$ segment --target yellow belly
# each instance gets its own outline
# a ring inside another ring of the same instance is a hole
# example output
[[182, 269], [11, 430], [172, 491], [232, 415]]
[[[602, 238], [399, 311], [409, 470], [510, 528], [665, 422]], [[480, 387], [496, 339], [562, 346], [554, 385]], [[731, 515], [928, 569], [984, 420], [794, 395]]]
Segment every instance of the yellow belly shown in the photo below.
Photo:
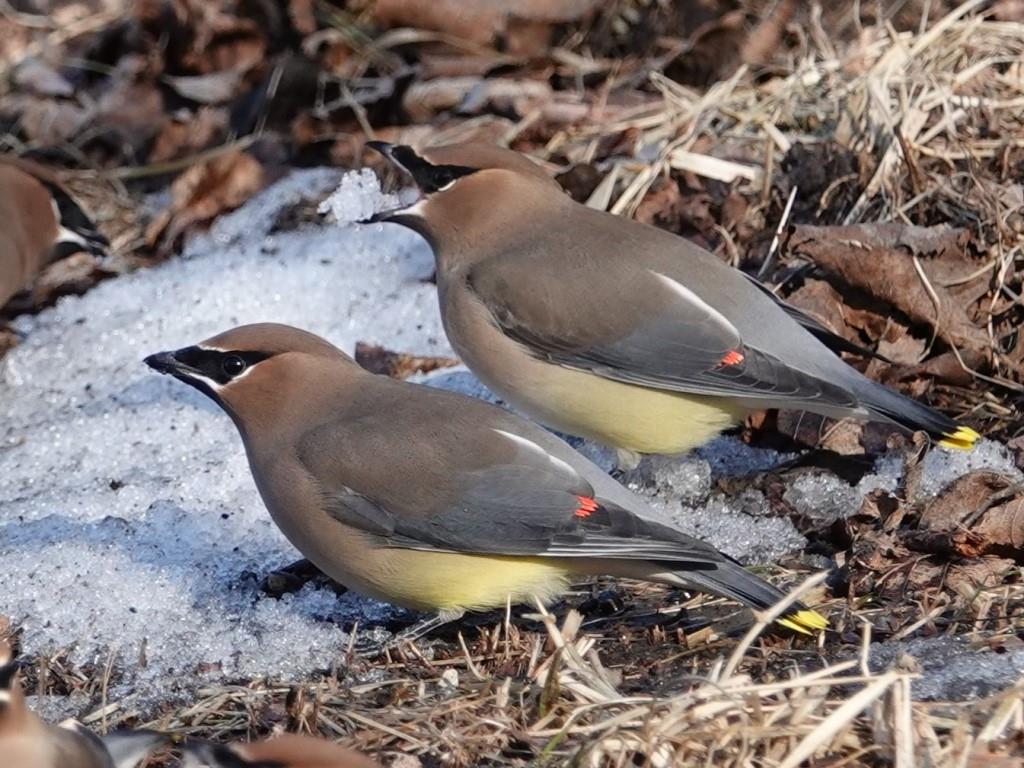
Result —
[[412, 609], [428, 611], [465, 610], [485, 610], [504, 606], [509, 599], [514, 603], [529, 603], [535, 596], [546, 604], [565, 590], [569, 576], [566, 566], [557, 559], [549, 558], [485, 556], [392, 549], [378, 552], [378, 566], [360, 574], [362, 583], [353, 587], [377, 598]]
[[622, 383], [540, 360], [497, 328], [490, 313], [469, 291], [460, 290], [457, 284], [442, 291], [442, 312], [448, 337], [459, 356], [489, 389], [535, 420], [555, 429], [633, 453], [678, 454], [704, 443], [744, 418], [749, 410], [727, 399], [684, 394]]
[[[743, 419], [748, 410], [723, 398], [704, 397], [652, 389], [613, 381], [588, 373], [545, 364], [547, 370], [534, 386], [501, 393], [509, 402], [543, 423], [562, 431], [636, 453], [680, 454], [706, 442]], [[504, 388], [496, 383], [499, 392]]]

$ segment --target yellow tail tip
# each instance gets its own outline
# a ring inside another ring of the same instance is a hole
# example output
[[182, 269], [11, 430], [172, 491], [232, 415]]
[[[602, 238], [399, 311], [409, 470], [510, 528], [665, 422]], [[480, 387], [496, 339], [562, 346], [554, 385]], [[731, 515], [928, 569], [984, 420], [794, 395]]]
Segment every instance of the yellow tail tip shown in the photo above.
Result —
[[945, 435], [943, 439], [939, 441], [939, 444], [945, 447], [958, 450], [971, 450], [976, 442], [981, 438], [980, 434], [969, 427], [964, 426], [960, 426], [953, 432]]
[[823, 616], [814, 610], [804, 609], [788, 615], [784, 617], [777, 619], [777, 623], [799, 633], [807, 635], [811, 635], [823, 630], [829, 626], [828, 620]]

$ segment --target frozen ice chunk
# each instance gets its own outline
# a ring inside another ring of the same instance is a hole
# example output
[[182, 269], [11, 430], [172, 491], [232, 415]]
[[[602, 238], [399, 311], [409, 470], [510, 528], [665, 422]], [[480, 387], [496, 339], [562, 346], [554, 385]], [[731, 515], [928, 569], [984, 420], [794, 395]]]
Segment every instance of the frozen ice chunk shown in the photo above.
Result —
[[688, 534], [706, 541], [725, 553], [747, 565], [774, 562], [802, 547], [807, 542], [787, 517], [772, 516], [767, 500], [760, 491], [746, 490], [733, 500], [716, 494], [704, 507], [683, 507], [675, 512], [673, 518], [678, 527]]
[[863, 494], [832, 473], [805, 473], [797, 476], [790, 486], [784, 492], [783, 499], [799, 513], [821, 524], [826, 525], [849, 516], [857, 511], [863, 498]]
[[916, 501], [929, 499], [937, 495], [955, 480], [963, 475], [976, 470], [988, 470], [1005, 475], [1018, 483], [1024, 478], [1006, 447], [996, 442], [988, 440], [981, 440], [969, 451], [934, 448], [929, 451], [922, 461], [922, 473], [920, 485], [918, 489], [919, 497]]
[[797, 454], [789, 453], [780, 453], [773, 450], [753, 447], [732, 436], [721, 436], [698, 448], [693, 453], [708, 462], [714, 477], [731, 476], [742, 476], [773, 469], [795, 458]]
[[710, 464], [702, 458], [688, 455], [681, 457], [651, 456], [645, 457], [639, 466], [628, 474], [624, 479], [629, 486], [635, 490], [646, 490], [652, 494], [668, 500], [674, 500], [680, 503], [690, 505], [698, 504], [706, 500], [711, 491], [712, 474]]
[[404, 190], [398, 194], [387, 194], [382, 191], [377, 175], [367, 168], [347, 172], [334, 192], [319, 205], [319, 213], [331, 213], [335, 222], [342, 225], [364, 222], [377, 213], [398, 208], [413, 202], [417, 193], [413, 190]]
[[960, 701], [984, 697], [1006, 688], [1024, 676], [1024, 650], [1018, 649], [1001, 654], [973, 648], [965, 638], [939, 637], [913, 639], [905, 642], [886, 642], [873, 645], [871, 649], [870, 666], [874, 671], [881, 671], [898, 663], [906, 656], [912, 657], [914, 665], [920, 670], [920, 677], [911, 682], [912, 696], [918, 700]]
[[903, 473], [903, 459], [897, 452], [890, 452], [879, 457], [876, 461], [872, 472], [863, 476], [855, 488], [862, 498], [873, 491], [878, 490], [893, 492], [897, 490]]

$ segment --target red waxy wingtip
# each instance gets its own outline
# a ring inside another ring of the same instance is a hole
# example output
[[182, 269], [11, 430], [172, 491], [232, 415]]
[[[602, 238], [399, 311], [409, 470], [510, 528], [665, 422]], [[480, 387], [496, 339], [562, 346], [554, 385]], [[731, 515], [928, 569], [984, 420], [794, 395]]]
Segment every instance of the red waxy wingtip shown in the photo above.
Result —
[[719, 366], [727, 366], [739, 364], [744, 361], [745, 357], [739, 350], [730, 350], [723, 356], [719, 362]]
[[594, 499], [584, 496], [577, 496], [579, 506], [574, 513], [574, 516], [582, 518], [588, 517], [591, 514], [598, 509], [599, 505]]

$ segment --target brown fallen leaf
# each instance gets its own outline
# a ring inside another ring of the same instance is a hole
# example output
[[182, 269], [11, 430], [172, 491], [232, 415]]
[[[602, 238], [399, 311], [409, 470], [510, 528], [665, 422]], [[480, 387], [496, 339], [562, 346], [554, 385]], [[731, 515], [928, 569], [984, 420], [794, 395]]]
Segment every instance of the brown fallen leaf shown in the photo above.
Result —
[[904, 380], [916, 377], [926, 377], [956, 386], [969, 386], [974, 382], [974, 378], [967, 368], [976, 369], [982, 365], [986, 356], [982, 350], [962, 350], [960, 354], [960, 359], [951, 351], [940, 354], [920, 364], [895, 373], [895, 379]]
[[402, 106], [413, 121], [429, 121], [437, 113], [455, 109], [464, 114], [478, 114], [488, 108], [501, 112], [513, 112], [521, 116], [528, 113], [552, 97], [552, 88], [546, 83], [537, 80], [505, 78], [484, 78], [477, 76], [447, 77], [412, 84], [403, 96]]
[[1001, 585], [1010, 574], [1019, 569], [1013, 560], [1000, 557], [987, 556], [966, 562], [956, 563], [951, 567], [946, 575], [945, 583], [956, 593], [966, 601], [970, 602], [977, 598], [979, 591], [992, 588]]
[[982, 536], [968, 530], [944, 531], [904, 531], [900, 537], [902, 544], [910, 550], [938, 556], [942, 558], [956, 557], [969, 558], [978, 558], [986, 553], [985, 541]]
[[678, 231], [681, 225], [682, 196], [678, 184], [674, 179], [669, 177], [660, 179], [647, 193], [638, 206], [634, 216], [637, 221], [672, 231]]
[[1024, 494], [1006, 502], [988, 509], [974, 530], [988, 541], [990, 550], [1011, 553], [1017, 558], [1024, 559]]
[[228, 125], [228, 111], [224, 108], [201, 107], [193, 113], [187, 113], [180, 118], [177, 115], [166, 123], [156, 138], [150, 151], [149, 163], [160, 163], [195, 153], [212, 146], [225, 136]]
[[243, 73], [234, 69], [228, 69], [217, 72], [203, 75], [174, 77], [165, 76], [161, 79], [181, 96], [187, 99], [203, 104], [215, 104], [227, 102], [236, 95]]
[[852, 342], [859, 343], [863, 341], [856, 332], [846, 323], [845, 312], [846, 308], [840, 294], [827, 281], [816, 279], [807, 279], [802, 286], [785, 298], [788, 302], [805, 311], [831, 331]]
[[[524, 21], [551, 24], [577, 20], [588, 14], [601, 4], [596, 0], [519, 0], [515, 3], [497, 2], [493, 0], [376, 0], [373, 7], [373, 19], [379, 24], [386, 27], [404, 26], [441, 32], [486, 46], [498, 36], [506, 34], [509, 20], [513, 18]], [[533, 33], [526, 37], [531, 41], [536, 39]]]
[[[922, 227], [892, 223], [821, 227], [801, 225], [795, 226], [786, 246], [793, 255], [808, 259], [858, 289], [898, 309], [913, 321], [931, 326], [946, 341], [959, 348], [986, 350], [989, 344], [987, 333], [970, 319], [967, 308], [988, 291], [988, 276], [976, 274], [978, 265], [969, 254], [971, 235], [967, 230], [948, 227]], [[927, 284], [918, 273], [918, 266], [927, 280]]]
[[85, 127], [94, 113], [94, 109], [83, 107], [71, 101], [53, 99], [21, 94], [9, 94], [4, 96], [0, 105], [0, 114], [11, 117], [16, 116], [20, 129], [31, 142], [40, 145], [59, 145], [69, 141]]
[[994, 496], [1010, 487], [1012, 480], [1002, 475], [988, 471], [974, 471], [957, 479], [927, 506], [921, 514], [918, 528], [937, 532], [952, 531], [969, 521], [972, 517], [989, 506]]
[[442, 357], [423, 357], [390, 351], [380, 346], [357, 341], [354, 357], [357, 363], [372, 373], [381, 374], [398, 379], [405, 379], [416, 373], [426, 373], [443, 368], [459, 365], [459, 360]]
[[171, 185], [172, 199], [171, 205], [156, 217], [146, 230], [146, 240], [152, 248], [161, 240], [164, 248], [170, 248], [189, 227], [209, 221], [219, 214], [235, 209], [261, 189], [264, 183], [264, 172], [259, 162], [243, 151], [234, 150], [193, 166], [179, 176]]
[[790, 21], [798, 5], [798, 0], [781, 0], [758, 24], [750, 33], [740, 49], [740, 58], [744, 63], [753, 64], [761, 64], [768, 61], [772, 53], [778, 48], [784, 33], [786, 26]]
[[85, 252], [77, 252], [42, 269], [28, 290], [14, 297], [8, 305], [6, 310], [12, 315], [23, 312], [36, 311], [44, 307], [52, 305], [61, 296], [82, 294], [100, 281], [104, 274], [96, 256]]

